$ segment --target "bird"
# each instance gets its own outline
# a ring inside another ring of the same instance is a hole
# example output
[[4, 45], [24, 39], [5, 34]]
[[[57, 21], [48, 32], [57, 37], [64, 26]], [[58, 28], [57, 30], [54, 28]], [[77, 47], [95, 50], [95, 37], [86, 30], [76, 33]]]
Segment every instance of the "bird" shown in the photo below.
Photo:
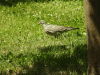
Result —
[[41, 21], [37, 24], [42, 24], [43, 28], [46, 33], [47, 34], [52, 36], [57, 37], [63, 33], [71, 30], [80, 29], [78, 28], [69, 27], [56, 25], [51, 24], [47, 24], [44, 20], [39, 20]]

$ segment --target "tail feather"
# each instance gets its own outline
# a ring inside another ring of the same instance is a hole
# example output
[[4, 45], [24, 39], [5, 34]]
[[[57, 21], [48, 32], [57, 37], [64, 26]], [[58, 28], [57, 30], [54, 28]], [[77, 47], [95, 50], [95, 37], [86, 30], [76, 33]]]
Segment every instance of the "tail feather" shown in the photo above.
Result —
[[76, 28], [70, 27], [65, 29], [68, 31], [78, 29], [80, 28]]

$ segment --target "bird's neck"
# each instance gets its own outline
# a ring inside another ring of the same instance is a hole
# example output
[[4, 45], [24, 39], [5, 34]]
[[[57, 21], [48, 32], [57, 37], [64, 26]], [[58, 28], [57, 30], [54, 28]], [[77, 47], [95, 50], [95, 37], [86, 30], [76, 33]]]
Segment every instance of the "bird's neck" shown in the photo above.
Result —
[[44, 24], [42, 24], [43, 29], [45, 29], [46, 25]]
[[44, 24], [42, 24], [43, 29], [44, 28]]

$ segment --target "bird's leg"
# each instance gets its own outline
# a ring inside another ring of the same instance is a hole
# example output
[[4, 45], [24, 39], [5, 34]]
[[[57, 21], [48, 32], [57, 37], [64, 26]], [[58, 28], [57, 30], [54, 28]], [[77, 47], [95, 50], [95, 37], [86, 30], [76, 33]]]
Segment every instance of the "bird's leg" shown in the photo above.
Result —
[[53, 36], [58, 39], [58, 35]]

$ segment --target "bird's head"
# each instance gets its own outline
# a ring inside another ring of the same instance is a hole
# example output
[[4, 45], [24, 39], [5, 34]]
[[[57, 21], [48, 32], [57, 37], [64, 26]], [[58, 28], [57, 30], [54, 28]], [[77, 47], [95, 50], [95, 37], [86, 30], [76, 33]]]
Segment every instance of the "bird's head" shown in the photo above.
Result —
[[47, 23], [43, 20], [39, 20], [41, 21], [37, 24], [45, 24]]

